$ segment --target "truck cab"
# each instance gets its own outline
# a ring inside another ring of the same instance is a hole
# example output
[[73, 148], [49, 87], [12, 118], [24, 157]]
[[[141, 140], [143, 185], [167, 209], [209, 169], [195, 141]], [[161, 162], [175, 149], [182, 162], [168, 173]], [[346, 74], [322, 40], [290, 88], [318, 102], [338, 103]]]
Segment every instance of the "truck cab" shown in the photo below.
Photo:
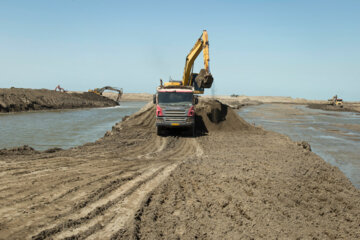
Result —
[[182, 128], [188, 131], [193, 137], [195, 134], [195, 111], [194, 106], [198, 103], [198, 99], [194, 92], [192, 87], [183, 87], [173, 88], [159, 87], [156, 94], [154, 96], [153, 101], [156, 106], [156, 120], [157, 134], [162, 136], [166, 129], [170, 130], [173, 128]]

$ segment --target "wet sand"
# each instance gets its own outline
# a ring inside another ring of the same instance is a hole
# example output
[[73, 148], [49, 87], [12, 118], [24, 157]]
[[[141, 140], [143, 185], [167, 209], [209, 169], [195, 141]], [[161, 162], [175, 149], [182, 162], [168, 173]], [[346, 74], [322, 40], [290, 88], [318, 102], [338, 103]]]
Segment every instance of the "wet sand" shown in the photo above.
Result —
[[198, 130], [196, 139], [180, 135], [162, 137], [156, 136], [154, 106], [150, 103], [137, 113], [117, 125], [102, 138], [95, 142], [71, 149], [36, 152], [29, 148], [0, 151], [1, 188], [0, 207], [0, 239], [62, 239], [66, 238], [79, 239], [85, 238], [94, 239], [190, 239], [278, 238], [285, 239], [307, 238], [320, 239], [329, 238], [360, 239], [360, 191], [355, 188], [339, 169], [330, 165], [303, 145], [293, 142], [286, 136], [255, 127], [241, 119], [231, 108], [214, 101], [202, 101], [197, 107]]

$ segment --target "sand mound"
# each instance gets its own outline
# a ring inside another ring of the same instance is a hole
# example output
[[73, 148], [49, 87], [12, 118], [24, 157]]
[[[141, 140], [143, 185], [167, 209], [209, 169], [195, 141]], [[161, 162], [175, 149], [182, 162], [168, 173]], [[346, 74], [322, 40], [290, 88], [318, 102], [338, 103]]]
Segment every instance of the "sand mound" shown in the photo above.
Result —
[[244, 120], [229, 106], [224, 104], [217, 100], [202, 100], [196, 107], [196, 119], [197, 129], [204, 132], [219, 131], [234, 131], [255, 130], [256, 128], [248, 123]]
[[113, 131], [118, 131], [125, 128], [134, 130], [143, 129], [151, 130], [155, 131], [155, 118], [156, 120], [155, 111], [155, 105], [151, 102], [147, 104], [137, 112], [129, 116], [125, 116], [122, 120], [123, 121], [118, 123], [113, 127]]

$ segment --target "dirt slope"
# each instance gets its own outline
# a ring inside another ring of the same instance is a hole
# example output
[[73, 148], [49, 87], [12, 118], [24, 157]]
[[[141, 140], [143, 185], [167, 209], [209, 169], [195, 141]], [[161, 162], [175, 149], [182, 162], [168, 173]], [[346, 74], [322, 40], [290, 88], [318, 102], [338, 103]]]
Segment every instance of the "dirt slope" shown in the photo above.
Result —
[[158, 137], [155, 133], [154, 105], [150, 104], [115, 127], [97, 142], [64, 151], [56, 149], [40, 153], [28, 147], [0, 151], [0, 239], [195, 239], [264, 239], [325, 238], [360, 239], [360, 194], [337, 168], [330, 166], [306, 148], [306, 144], [296, 144], [283, 135], [264, 131], [245, 122], [232, 110], [219, 102], [207, 101], [197, 106], [198, 138], [180, 136]]
[[117, 102], [108, 98], [91, 93], [72, 93], [56, 92], [51, 90], [43, 89], [31, 89], [13, 88], [8, 89], [0, 89], [0, 112], [16, 112], [34, 110], [64, 109], [82, 108], [95, 107], [106, 107], [115, 106], [119, 104]]

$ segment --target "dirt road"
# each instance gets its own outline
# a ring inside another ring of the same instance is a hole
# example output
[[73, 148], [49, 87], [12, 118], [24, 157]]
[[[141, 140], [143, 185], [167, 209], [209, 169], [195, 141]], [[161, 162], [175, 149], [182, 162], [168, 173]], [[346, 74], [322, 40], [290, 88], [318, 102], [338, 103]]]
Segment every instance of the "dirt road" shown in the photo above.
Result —
[[0, 112], [16, 112], [34, 110], [68, 109], [80, 108], [99, 107], [105, 107], [116, 106], [119, 104], [117, 102], [108, 98], [92, 93], [71, 93], [57, 92], [52, 90], [42, 89], [31, 89], [13, 88], [8, 89], [0, 89]]
[[360, 193], [337, 168], [331, 166], [310, 151], [305, 144], [294, 143], [285, 136], [253, 127], [241, 119], [233, 110], [217, 102], [206, 101], [197, 106], [198, 137], [175, 136], [157, 137], [154, 125], [154, 106], [150, 104], [115, 127], [97, 142], [64, 151], [50, 150], [40, 153], [28, 149], [4, 150], [0, 152], [0, 239], [195, 239], [230, 239], [289, 238], [320, 239], [329, 238], [360, 239]]

